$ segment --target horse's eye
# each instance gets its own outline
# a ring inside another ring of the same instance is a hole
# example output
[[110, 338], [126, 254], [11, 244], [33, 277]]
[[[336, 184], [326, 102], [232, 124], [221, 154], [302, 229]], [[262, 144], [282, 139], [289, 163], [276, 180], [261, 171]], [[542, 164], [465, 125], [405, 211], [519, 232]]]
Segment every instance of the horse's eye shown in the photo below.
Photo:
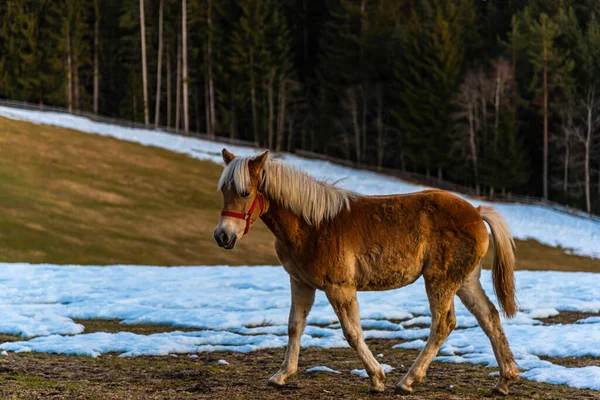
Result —
[[251, 192], [246, 191], [246, 192], [241, 193], [241, 196], [245, 198], [249, 197], [250, 193]]

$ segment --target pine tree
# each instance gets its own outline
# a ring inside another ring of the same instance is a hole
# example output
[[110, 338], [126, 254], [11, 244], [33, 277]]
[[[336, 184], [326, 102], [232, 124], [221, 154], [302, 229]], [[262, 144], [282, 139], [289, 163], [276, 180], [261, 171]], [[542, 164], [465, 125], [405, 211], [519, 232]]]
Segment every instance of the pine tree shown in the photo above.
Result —
[[4, 97], [21, 100], [33, 100], [35, 89], [40, 85], [35, 73], [37, 62], [36, 22], [36, 16], [29, 2], [17, 0], [8, 0], [0, 5], [0, 94]]
[[498, 142], [495, 149], [491, 149], [487, 152], [487, 156], [481, 168], [482, 183], [491, 187], [501, 188], [503, 194], [508, 190], [518, 189], [528, 181], [530, 173], [529, 165], [526, 153], [523, 148], [523, 144], [518, 135], [518, 130], [510, 112], [504, 111], [500, 118]]
[[473, 16], [469, 10], [470, 2], [456, 4], [451, 0], [440, 2], [432, 2], [424, 1], [419, 14], [415, 9], [404, 31], [404, 59], [398, 63], [396, 76], [403, 88], [400, 98], [400, 105], [394, 114], [402, 131], [406, 132], [417, 164], [426, 169], [428, 175], [432, 168], [437, 168], [438, 178], [442, 179], [442, 170], [449, 165], [448, 154], [449, 134], [452, 124], [452, 97], [459, 84], [464, 56], [464, 44], [463, 27], [471, 21]]
[[548, 14], [542, 13], [537, 16], [533, 15], [530, 9], [526, 9], [524, 15], [524, 24], [528, 26], [528, 42], [527, 53], [535, 71], [534, 79], [531, 84], [530, 88], [542, 95], [543, 136], [543, 198], [548, 199], [549, 182], [548, 147], [550, 100], [550, 92], [558, 86], [568, 75], [574, 66], [574, 62], [570, 59], [568, 50], [557, 47], [556, 42], [557, 38], [561, 33], [559, 26]]

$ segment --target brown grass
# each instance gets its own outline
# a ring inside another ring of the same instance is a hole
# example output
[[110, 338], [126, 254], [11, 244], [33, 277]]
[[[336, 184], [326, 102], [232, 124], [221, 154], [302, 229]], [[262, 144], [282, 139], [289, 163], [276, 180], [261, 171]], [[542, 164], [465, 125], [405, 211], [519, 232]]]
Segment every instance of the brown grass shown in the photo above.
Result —
[[0, 118], [0, 156], [0, 201], [3, 206], [0, 215], [0, 261], [9, 262], [96, 264], [197, 265], [240, 264], [275, 264], [277, 260], [272, 248], [273, 238], [262, 223], [257, 224], [234, 252], [225, 252], [214, 244], [212, 230], [218, 221], [222, 200], [215, 187], [222, 168], [212, 163], [200, 161], [164, 150], [54, 127], [37, 125]]
[[[68, 264], [229, 265], [279, 264], [273, 249], [273, 237], [259, 221], [234, 251], [224, 251], [214, 244], [212, 230], [218, 221], [222, 200], [215, 187], [223, 167], [164, 150], [71, 130], [16, 121], [0, 118], [0, 154], [3, 161], [0, 165], [0, 201], [3, 206], [0, 215], [0, 261]], [[570, 255], [562, 249], [545, 246], [531, 240], [517, 241], [517, 269], [583, 271], [600, 272], [600, 260]], [[484, 264], [490, 268], [491, 258]]]

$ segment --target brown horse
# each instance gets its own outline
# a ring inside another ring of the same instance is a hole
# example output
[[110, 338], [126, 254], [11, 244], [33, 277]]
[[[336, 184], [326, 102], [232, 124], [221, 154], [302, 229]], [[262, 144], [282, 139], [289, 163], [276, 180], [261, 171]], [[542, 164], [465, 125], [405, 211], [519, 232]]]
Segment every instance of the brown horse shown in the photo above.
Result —
[[453, 299], [456, 294], [476, 318], [491, 342], [501, 374], [494, 390], [507, 395], [509, 382], [518, 379], [518, 370], [501, 325], [498, 312], [486, 295], [479, 281], [482, 260], [488, 249], [489, 237], [484, 221], [490, 226], [495, 246], [495, 255], [492, 269], [495, 290], [504, 313], [511, 318], [517, 311], [514, 282], [514, 244], [504, 220], [491, 206], [475, 208], [463, 199], [444, 191], [431, 190], [405, 195], [379, 196], [361, 196], [317, 180], [298, 170], [279, 161], [268, 159], [268, 152], [253, 158], [238, 158], [223, 148], [223, 158], [226, 165], [218, 186], [224, 196], [224, 209], [213, 236], [220, 246], [231, 250], [259, 217], [276, 236], [275, 248], [281, 263], [290, 276], [292, 302], [288, 326], [288, 344], [284, 361], [279, 371], [268, 380], [271, 385], [280, 386], [297, 370], [300, 341], [317, 289], [324, 291], [340, 321], [345, 338], [357, 352], [370, 378], [370, 389], [374, 392], [384, 392], [384, 371], [363, 341], [356, 291], [380, 291], [403, 287], [423, 276], [430, 307], [432, 321], [430, 335], [426, 345], [408, 372], [396, 386], [396, 393], [411, 393], [413, 384], [424, 380], [427, 368], [456, 324]]

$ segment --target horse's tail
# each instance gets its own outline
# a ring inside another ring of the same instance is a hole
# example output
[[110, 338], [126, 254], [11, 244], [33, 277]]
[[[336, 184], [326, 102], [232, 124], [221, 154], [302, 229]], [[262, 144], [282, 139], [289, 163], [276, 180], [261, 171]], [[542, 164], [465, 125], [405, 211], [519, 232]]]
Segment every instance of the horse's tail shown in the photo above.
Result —
[[492, 275], [494, 288], [502, 310], [507, 317], [513, 317], [517, 311], [517, 304], [515, 292], [515, 283], [514, 274], [515, 256], [514, 254], [515, 244], [508, 227], [505, 221], [499, 213], [491, 206], [479, 206], [478, 209], [484, 221], [490, 226], [495, 249], [492, 270]]

